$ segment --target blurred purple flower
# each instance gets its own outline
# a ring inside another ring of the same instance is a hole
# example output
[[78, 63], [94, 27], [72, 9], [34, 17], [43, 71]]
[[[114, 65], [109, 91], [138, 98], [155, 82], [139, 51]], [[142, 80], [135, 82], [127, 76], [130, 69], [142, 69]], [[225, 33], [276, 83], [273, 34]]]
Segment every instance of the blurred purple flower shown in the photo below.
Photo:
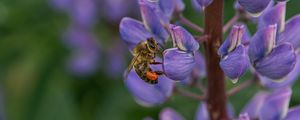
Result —
[[283, 89], [278, 89], [273, 91], [270, 95], [266, 97], [264, 102], [260, 110], [259, 119], [264, 120], [278, 120], [282, 119], [287, 115], [289, 104], [290, 99], [292, 92], [293, 91], [289, 88], [281, 88]]
[[82, 27], [86, 27], [90, 28], [91, 27], [95, 24], [97, 16], [97, 12], [96, 8], [95, 4], [96, 5], [94, 0], [73, 0], [71, 4], [71, 9], [68, 11], [70, 15], [71, 19], [71, 20], [73, 23], [81, 25]]
[[292, 112], [289, 112], [289, 114], [287, 114], [288, 112], [288, 108], [290, 99], [292, 92], [292, 90], [289, 87], [277, 89], [270, 93], [268, 92], [261, 92], [257, 93], [247, 105], [244, 109], [242, 113], [244, 114], [247, 113], [251, 119], [258, 119], [258, 118], [262, 120], [276, 120], [288, 118], [294, 116]]
[[261, 107], [263, 104], [265, 100], [265, 99], [269, 94], [270, 93], [266, 92], [261, 91], [257, 93], [256, 94], [248, 103], [243, 109], [241, 113], [243, 114], [247, 113], [250, 118], [255, 119], [253, 118], [258, 118], [258, 117]]
[[159, 120], [185, 120], [181, 115], [171, 108], [165, 108], [162, 110], [161, 111], [159, 115]]
[[122, 74], [126, 66], [125, 65], [125, 58], [126, 52], [125, 54], [126, 49], [124, 43], [123, 45], [119, 39], [118, 39], [113, 40], [118, 42], [113, 43], [112, 46], [110, 46], [106, 52], [108, 57], [107, 58], [107, 63], [108, 61], [107, 68], [107, 72], [112, 76], [117, 77], [119, 77], [114, 75], [116, 74]]
[[73, 50], [73, 56], [69, 59], [68, 63], [68, 67], [72, 73], [73, 72], [76, 75], [84, 76], [85, 75], [89, 75], [91, 74], [97, 69], [100, 56], [100, 49], [99, 45], [93, 35], [92, 35], [87, 31], [79, 27], [75, 26], [72, 26], [66, 34], [64, 39], [67, 46], [70, 46], [71, 50]]

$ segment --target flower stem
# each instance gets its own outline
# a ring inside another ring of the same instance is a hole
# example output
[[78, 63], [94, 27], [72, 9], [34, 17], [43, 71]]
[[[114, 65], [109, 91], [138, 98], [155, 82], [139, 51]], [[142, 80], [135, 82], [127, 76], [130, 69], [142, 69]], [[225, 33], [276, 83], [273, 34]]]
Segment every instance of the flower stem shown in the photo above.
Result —
[[205, 100], [206, 97], [203, 95], [198, 95], [194, 93], [187, 91], [185, 91], [181, 89], [179, 89], [175, 87], [174, 92], [182, 96], [188, 97], [196, 100]]
[[254, 83], [254, 80], [252, 79], [248, 80], [247, 81], [240, 84], [240, 85], [233, 88], [228, 91], [227, 94], [228, 97], [233, 95], [244, 89], [248, 87]]
[[240, 16], [238, 12], [236, 12], [235, 16], [230, 19], [225, 25], [223, 28], [223, 33], [227, 32], [230, 28], [231, 27], [239, 20]]
[[222, 41], [223, 31], [223, 14], [224, 0], [214, 0], [212, 4], [208, 6], [205, 10], [205, 25], [204, 34], [210, 36], [206, 42], [204, 42], [205, 49], [207, 76], [208, 83], [207, 102], [208, 109], [210, 120], [229, 120], [228, 116], [227, 115], [226, 106], [227, 100], [225, 88], [225, 79], [224, 74], [219, 65], [220, 59], [220, 58], [217, 53], [217, 49], [218, 49]]
[[203, 28], [202, 28], [189, 20], [186, 18], [181, 14], [180, 13], [179, 18], [180, 23], [184, 24], [185, 25], [198, 32], [203, 33], [204, 32]]

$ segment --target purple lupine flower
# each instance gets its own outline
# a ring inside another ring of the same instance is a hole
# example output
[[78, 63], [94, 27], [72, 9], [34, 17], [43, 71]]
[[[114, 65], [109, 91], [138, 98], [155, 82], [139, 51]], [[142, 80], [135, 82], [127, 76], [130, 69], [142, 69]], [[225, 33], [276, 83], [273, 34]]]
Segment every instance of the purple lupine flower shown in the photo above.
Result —
[[271, 0], [238, 0], [239, 4], [248, 12], [255, 16], [259, 16], [264, 9], [267, 8], [267, 7], [269, 4]]
[[132, 71], [129, 73], [127, 78], [125, 79], [125, 83], [130, 92], [132, 93], [135, 99], [140, 105], [147, 106], [151, 106], [158, 105], [163, 103], [172, 95], [174, 84], [175, 82], [172, 80], [164, 76], [160, 76], [159, 79], [161, 80], [157, 83], [159, 84], [151, 85], [149, 84], [140, 79], [139, 77], [134, 70], [130, 70]]
[[283, 119], [286, 115], [288, 111], [289, 103], [292, 92], [291, 88], [287, 87], [288, 88], [283, 88], [275, 90], [268, 96], [266, 97], [264, 102], [260, 110], [259, 119], [264, 120], [276, 120]]
[[271, 25], [269, 26], [261, 29], [256, 32], [251, 41], [249, 47], [249, 52], [248, 52], [250, 59], [251, 63], [258, 73], [263, 76], [276, 80], [278, 80], [284, 77], [291, 71], [292, 71], [295, 65], [296, 61], [296, 55], [294, 49], [291, 44], [287, 43], [284, 43], [277, 45], [276, 44], [277, 29], [276, 25]]
[[258, 77], [260, 77], [260, 81], [263, 86], [269, 88], [275, 88], [286, 87], [292, 85], [297, 79], [298, 81], [298, 77], [300, 73], [299, 74], [300, 68], [300, 56], [298, 55], [297, 54], [297, 59], [295, 67], [285, 78], [283, 78], [282, 82], [279, 82], [273, 81], [269, 78], [261, 76]]
[[289, 103], [292, 91], [291, 92], [291, 88], [287, 87], [285, 88], [283, 88], [277, 89], [270, 93], [268, 92], [260, 92], [255, 95], [252, 99], [246, 106], [242, 112], [243, 114], [247, 113], [251, 119], [258, 119], [258, 118], [262, 120], [275, 120], [284, 119], [285, 117], [290, 117], [288, 116], [287, 116], [288, 108]]
[[171, 48], [164, 51], [163, 67], [164, 69], [165, 75], [174, 80], [184, 80], [188, 78], [191, 74], [195, 64], [194, 51], [198, 50], [199, 49], [199, 45], [198, 44], [192, 35], [186, 30], [182, 27], [173, 25], [170, 25], [170, 30], [173, 42], [173, 46], [177, 48]]
[[[207, 103], [203, 102], [201, 102], [196, 113], [196, 117], [195, 120], [209, 120], [209, 115], [207, 109]], [[231, 104], [227, 104], [227, 113], [228, 117], [232, 119], [233, 117], [234, 119], [234, 110]]]
[[203, 10], [213, 2], [213, 0], [197, 0], [198, 3]]
[[235, 25], [232, 29], [232, 30], [229, 36], [224, 42], [221, 46], [218, 51], [218, 53], [222, 58], [220, 62], [220, 66], [224, 72], [226, 76], [227, 76], [231, 79], [233, 83], [236, 83], [240, 76], [241, 76], [245, 73], [248, 68], [249, 65], [248, 64], [249, 59], [247, 54], [246, 53], [246, 48], [241, 44], [243, 40], [242, 41], [243, 38], [246, 39], [244, 33], [246, 29], [245, 28], [243, 25]]
[[162, 110], [161, 111], [159, 115], [159, 120], [185, 120], [181, 115], [171, 108], [165, 108]]
[[164, 71], [166, 76], [174, 80], [183, 80], [190, 76], [192, 72], [193, 68], [195, 64], [195, 61], [193, 53], [187, 53], [178, 49], [179, 48], [171, 48], [164, 51], [163, 60], [163, 65]]

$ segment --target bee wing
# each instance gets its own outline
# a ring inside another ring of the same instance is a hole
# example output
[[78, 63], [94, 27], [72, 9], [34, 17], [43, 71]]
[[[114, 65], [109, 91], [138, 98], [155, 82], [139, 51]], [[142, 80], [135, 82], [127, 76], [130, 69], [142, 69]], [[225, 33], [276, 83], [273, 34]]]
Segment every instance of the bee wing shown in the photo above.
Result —
[[138, 55], [134, 57], [131, 61], [131, 62], [128, 67], [124, 74], [124, 79], [127, 79], [129, 73], [133, 67], [135, 63], [140, 55], [139, 53]]

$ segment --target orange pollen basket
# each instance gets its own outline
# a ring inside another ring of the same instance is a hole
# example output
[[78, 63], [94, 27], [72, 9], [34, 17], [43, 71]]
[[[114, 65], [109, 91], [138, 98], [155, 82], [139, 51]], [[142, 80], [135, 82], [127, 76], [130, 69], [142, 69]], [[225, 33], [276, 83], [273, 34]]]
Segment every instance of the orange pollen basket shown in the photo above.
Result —
[[147, 71], [149, 72], [146, 73], [146, 77], [150, 80], [157, 80], [158, 79], [158, 75], [154, 72]]

